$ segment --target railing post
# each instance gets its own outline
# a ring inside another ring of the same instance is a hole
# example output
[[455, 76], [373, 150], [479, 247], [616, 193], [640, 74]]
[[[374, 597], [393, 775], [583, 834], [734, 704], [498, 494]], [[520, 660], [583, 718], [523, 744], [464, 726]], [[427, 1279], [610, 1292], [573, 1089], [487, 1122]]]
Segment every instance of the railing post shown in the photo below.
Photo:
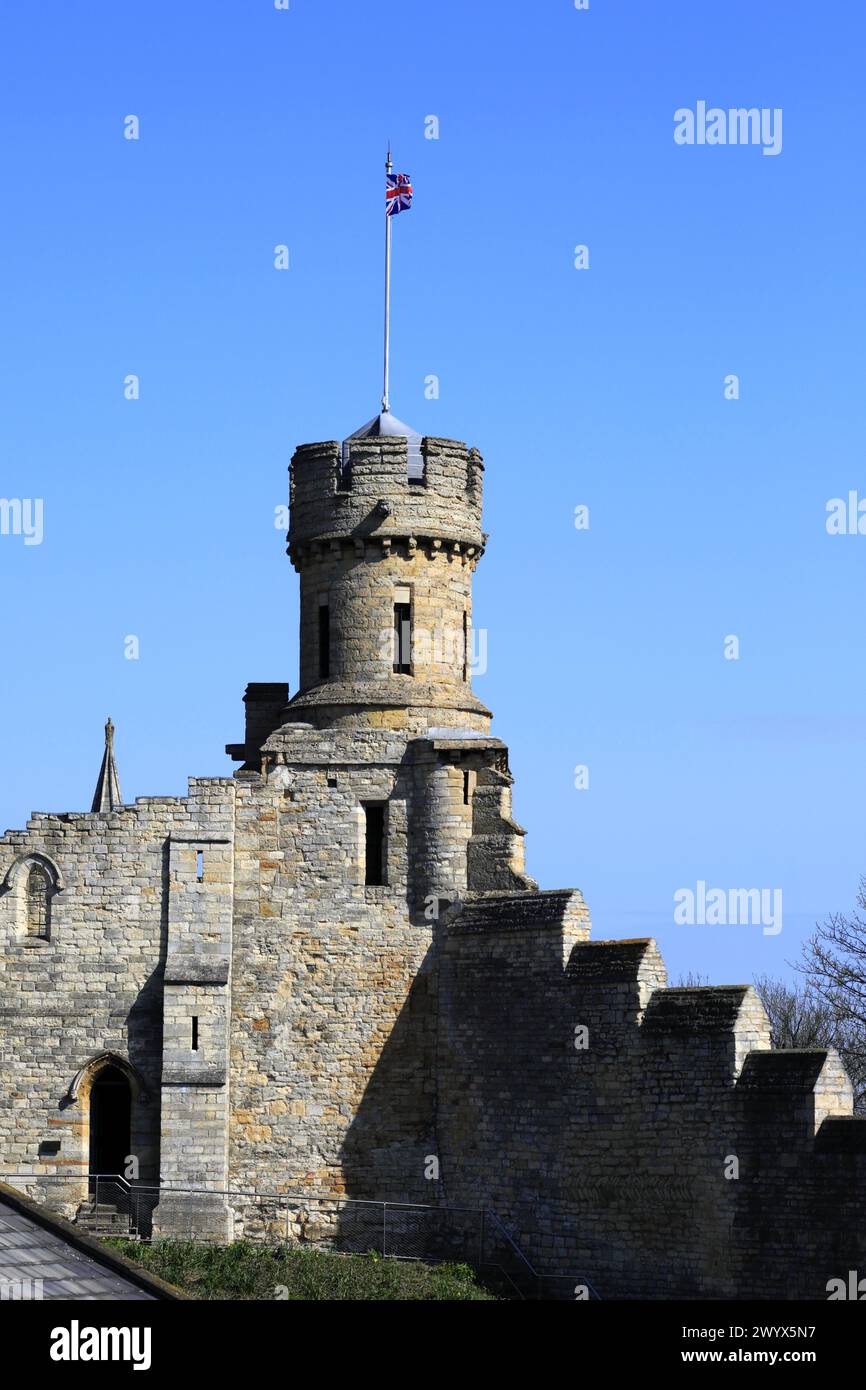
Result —
[[483, 1268], [485, 1249], [485, 1209], [481, 1208], [480, 1216], [479, 1247], [479, 1269]]
[[383, 1203], [383, 1220], [382, 1243], [382, 1254], [385, 1258], [387, 1251], [387, 1203]]

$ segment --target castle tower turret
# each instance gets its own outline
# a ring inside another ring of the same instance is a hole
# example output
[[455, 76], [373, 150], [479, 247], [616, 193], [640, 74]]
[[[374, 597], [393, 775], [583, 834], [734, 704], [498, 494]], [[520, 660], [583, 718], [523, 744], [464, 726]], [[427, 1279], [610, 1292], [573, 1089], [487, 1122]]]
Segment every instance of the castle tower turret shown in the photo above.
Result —
[[523, 828], [511, 817], [511, 777], [506, 746], [490, 733], [491, 711], [472, 693], [472, 578], [487, 538], [481, 526], [483, 464], [478, 451], [457, 440], [419, 436], [386, 412], [347, 439], [298, 446], [291, 462], [288, 554], [300, 577], [300, 675], [298, 692], [285, 704], [283, 684], [254, 684], [248, 687], [245, 743], [227, 746], [231, 755], [244, 761], [238, 776], [262, 778], [261, 786], [280, 788], [294, 806], [310, 794], [325, 796], [316, 825], [348, 807], [347, 818], [309, 854], [318, 865], [334, 854], [345, 856], [346, 884], [377, 903], [387, 890], [407, 902], [412, 920], [429, 924], [431, 911], [472, 892], [520, 892], [537, 888], [524, 867]]
[[303, 445], [296, 450], [291, 467], [291, 518], [288, 552], [301, 580], [300, 689], [288, 707], [287, 718], [326, 727], [374, 727], [404, 730], [410, 737], [437, 725], [487, 733], [491, 714], [471, 691], [472, 574], [486, 544], [481, 521], [483, 463], [478, 452], [455, 440], [419, 437], [385, 414], [342, 445], [335, 441]]

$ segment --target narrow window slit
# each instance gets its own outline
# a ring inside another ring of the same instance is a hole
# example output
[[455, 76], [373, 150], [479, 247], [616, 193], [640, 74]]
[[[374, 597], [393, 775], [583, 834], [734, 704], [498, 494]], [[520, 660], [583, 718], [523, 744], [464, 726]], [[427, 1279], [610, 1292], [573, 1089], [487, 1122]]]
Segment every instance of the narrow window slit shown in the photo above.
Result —
[[411, 674], [411, 651], [412, 641], [411, 618], [411, 604], [407, 602], [395, 602], [394, 607], [394, 654], [393, 669], [395, 673]]
[[320, 603], [318, 611], [318, 658], [319, 678], [323, 680], [329, 678], [330, 674], [330, 611], [328, 603]]
[[384, 885], [385, 881], [385, 808], [383, 803], [368, 803], [363, 806], [365, 818], [365, 885]]

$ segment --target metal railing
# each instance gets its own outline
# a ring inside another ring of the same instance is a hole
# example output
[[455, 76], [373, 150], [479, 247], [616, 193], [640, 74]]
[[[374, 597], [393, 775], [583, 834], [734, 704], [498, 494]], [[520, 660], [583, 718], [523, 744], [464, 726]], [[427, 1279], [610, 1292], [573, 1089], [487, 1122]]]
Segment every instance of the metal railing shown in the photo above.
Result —
[[152, 1213], [159, 1201], [159, 1187], [132, 1184], [118, 1174], [40, 1174], [27, 1173], [0, 1173], [0, 1181], [17, 1188], [28, 1198], [60, 1209], [77, 1223], [99, 1227], [101, 1233], [146, 1238], [152, 1225]]
[[[53, 1175], [0, 1173], [0, 1181], [19, 1187], [27, 1196], [45, 1202], [47, 1185], [56, 1184], [57, 1190], [51, 1193], [52, 1204], [75, 1209], [74, 1219], [102, 1235], [115, 1235], [146, 1241], [160, 1238], [158, 1216], [154, 1232], [154, 1214], [164, 1198], [185, 1195], [224, 1202], [234, 1215], [234, 1238], [269, 1244], [303, 1244], [341, 1254], [374, 1254], [393, 1259], [470, 1264], [502, 1294], [527, 1300], [600, 1296], [587, 1280], [574, 1275], [541, 1274], [494, 1211], [490, 1209], [373, 1201], [326, 1194], [271, 1193], [240, 1189], [217, 1189], [127, 1182], [122, 1176], [101, 1174]], [[192, 1203], [188, 1228], [184, 1228], [182, 1211], [172, 1210], [170, 1239], [201, 1240]], [[88, 1198], [81, 1196], [86, 1184]]]

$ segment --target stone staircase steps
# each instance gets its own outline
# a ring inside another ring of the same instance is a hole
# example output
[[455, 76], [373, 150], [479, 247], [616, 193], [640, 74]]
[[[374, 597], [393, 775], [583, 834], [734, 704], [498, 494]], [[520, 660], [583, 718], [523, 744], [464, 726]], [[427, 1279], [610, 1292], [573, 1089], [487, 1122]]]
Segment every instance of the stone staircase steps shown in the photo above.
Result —
[[100, 1202], [98, 1206], [92, 1202], [82, 1204], [76, 1215], [76, 1225], [89, 1234], [123, 1236], [129, 1234], [129, 1218], [127, 1213], [110, 1204]]

